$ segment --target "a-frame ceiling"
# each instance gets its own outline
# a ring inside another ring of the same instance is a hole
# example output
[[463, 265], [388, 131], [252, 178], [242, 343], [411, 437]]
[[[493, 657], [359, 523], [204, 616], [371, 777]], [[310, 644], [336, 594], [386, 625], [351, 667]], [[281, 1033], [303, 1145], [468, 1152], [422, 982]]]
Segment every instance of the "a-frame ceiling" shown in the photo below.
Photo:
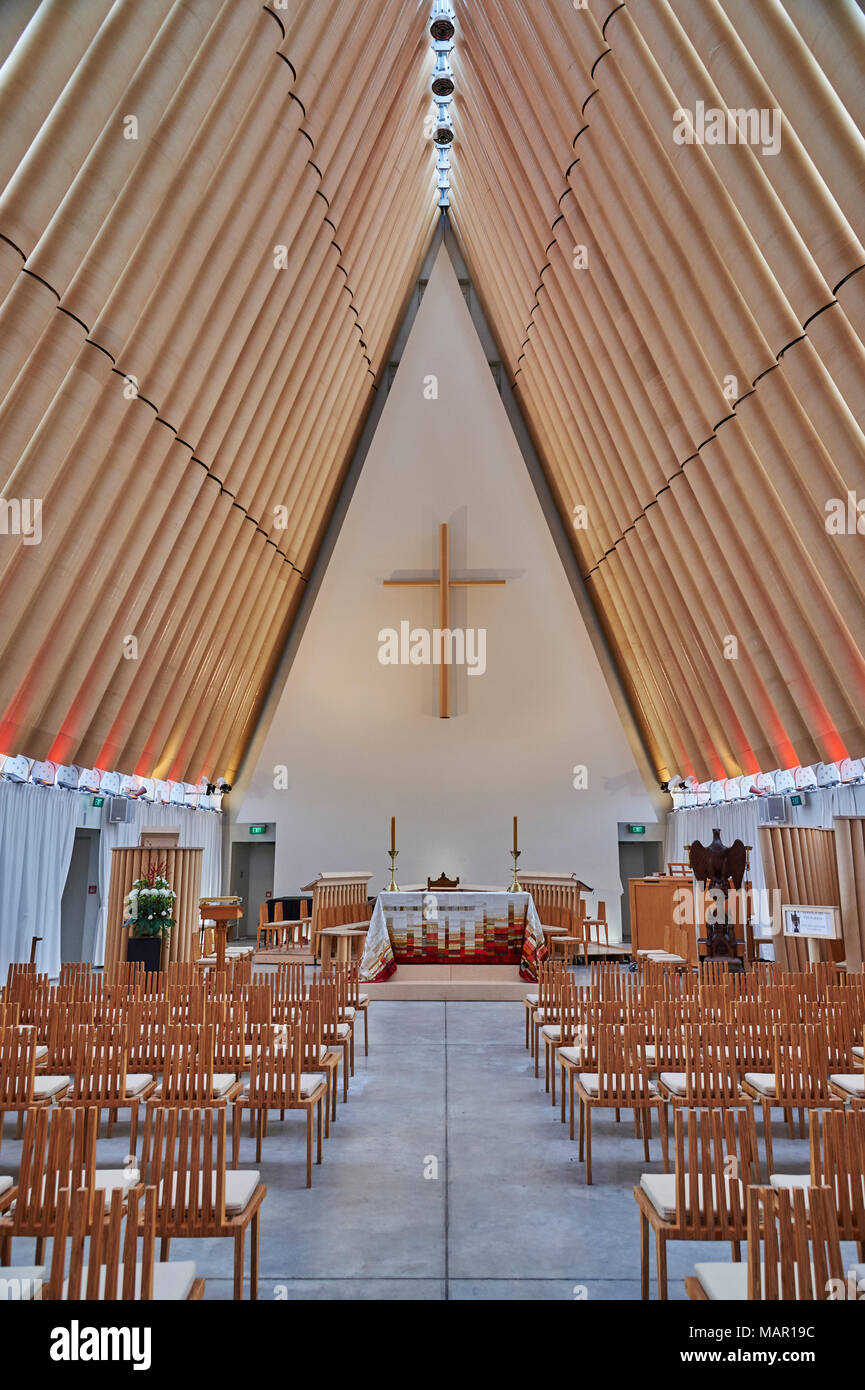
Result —
[[[146, 0], [6, 0], [0, 17], [0, 253], [0, 478], [3, 499], [42, 499], [40, 544], [0, 533], [0, 751], [188, 780], [234, 774], [254, 727], [438, 215], [434, 148], [423, 127], [431, 108], [430, 4], [409, 0]], [[865, 144], [862, 137], [865, 28], [856, 0], [519, 0], [457, 0], [450, 216], [658, 772], [717, 776], [865, 753], [865, 536], [827, 531], [827, 502], [865, 495], [862, 380], [865, 363]], [[778, 153], [742, 144], [676, 144], [674, 110], [707, 105], [783, 112]]]

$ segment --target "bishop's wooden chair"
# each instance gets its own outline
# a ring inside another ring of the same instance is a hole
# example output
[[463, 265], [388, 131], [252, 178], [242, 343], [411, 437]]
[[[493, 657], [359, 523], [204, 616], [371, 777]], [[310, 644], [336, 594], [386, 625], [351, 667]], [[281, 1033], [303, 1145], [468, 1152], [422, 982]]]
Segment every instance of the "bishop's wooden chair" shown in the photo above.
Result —
[[752, 1109], [679, 1109], [674, 1113], [674, 1174], [643, 1174], [633, 1192], [640, 1212], [641, 1242], [641, 1299], [650, 1298], [649, 1231], [655, 1234], [658, 1299], [667, 1299], [667, 1272], [666, 1247], [669, 1240], [730, 1241], [734, 1260], [740, 1260], [740, 1243], [746, 1232], [746, 1189], [760, 1178], [756, 1132]]
[[161, 1239], [161, 1259], [168, 1260], [171, 1239], [197, 1239], [230, 1238], [234, 1241], [234, 1299], [243, 1298], [244, 1249], [246, 1232], [250, 1230], [250, 1299], [257, 1299], [260, 1209], [267, 1190], [257, 1170], [226, 1170], [226, 1107], [149, 1105], [146, 1112], [141, 1170], [148, 1184], [157, 1188], [156, 1233]]
[[748, 1258], [746, 1263], [697, 1263], [694, 1276], [685, 1279], [686, 1290], [691, 1300], [728, 1301], [838, 1301], [848, 1287], [841, 1251], [832, 1191], [827, 1186], [791, 1190], [752, 1186], [747, 1193]]

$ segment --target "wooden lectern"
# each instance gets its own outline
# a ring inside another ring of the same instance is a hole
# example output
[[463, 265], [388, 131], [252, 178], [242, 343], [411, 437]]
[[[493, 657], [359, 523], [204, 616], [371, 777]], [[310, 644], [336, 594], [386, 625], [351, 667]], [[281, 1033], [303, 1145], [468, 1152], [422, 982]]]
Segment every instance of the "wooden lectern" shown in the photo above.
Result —
[[224, 972], [225, 968], [227, 935], [230, 923], [243, 917], [244, 913], [241, 899], [235, 896], [200, 899], [199, 906], [202, 922], [209, 921], [213, 923], [216, 964], [216, 972]]

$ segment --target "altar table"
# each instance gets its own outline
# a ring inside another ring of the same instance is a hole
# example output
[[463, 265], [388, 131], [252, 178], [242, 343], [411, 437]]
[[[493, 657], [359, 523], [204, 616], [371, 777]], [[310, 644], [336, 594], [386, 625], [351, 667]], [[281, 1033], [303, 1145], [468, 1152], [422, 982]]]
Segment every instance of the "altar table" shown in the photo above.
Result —
[[521, 978], [530, 981], [537, 980], [537, 962], [546, 958], [547, 950], [534, 902], [529, 893], [451, 891], [435, 893], [413, 892], [379, 893], [371, 919], [360, 969], [361, 980], [378, 983], [392, 977], [399, 964], [518, 964]]

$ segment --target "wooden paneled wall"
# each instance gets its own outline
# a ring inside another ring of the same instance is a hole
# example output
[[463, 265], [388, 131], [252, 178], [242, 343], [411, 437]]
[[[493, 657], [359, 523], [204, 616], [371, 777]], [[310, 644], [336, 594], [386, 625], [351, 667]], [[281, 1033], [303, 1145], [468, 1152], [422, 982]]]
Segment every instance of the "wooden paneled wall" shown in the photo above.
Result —
[[138, 878], [146, 875], [151, 865], [164, 866], [162, 871], [177, 895], [175, 906], [176, 925], [163, 945], [162, 962], [163, 970], [172, 961], [190, 961], [198, 956], [200, 919], [199, 910], [203, 850], [199, 848], [154, 849], [138, 847], [117, 847], [112, 852], [104, 963], [106, 968], [115, 962], [125, 960], [129, 929], [123, 927], [125, 898]]

